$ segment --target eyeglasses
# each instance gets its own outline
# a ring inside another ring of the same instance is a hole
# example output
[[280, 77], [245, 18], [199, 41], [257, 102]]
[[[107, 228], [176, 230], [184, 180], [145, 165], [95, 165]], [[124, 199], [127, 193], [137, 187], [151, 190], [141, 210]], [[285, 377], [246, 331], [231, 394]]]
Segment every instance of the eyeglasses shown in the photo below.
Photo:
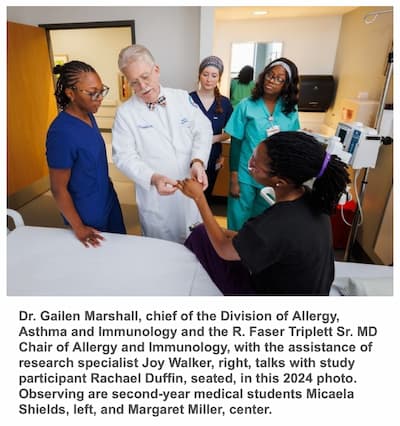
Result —
[[150, 71], [141, 75], [139, 78], [133, 81], [129, 82], [130, 86], [134, 89], [138, 87], [141, 83], [144, 85], [146, 85], [150, 80], [152, 73], [154, 69], [154, 65], [153, 65]]
[[80, 89], [75, 86], [70, 87], [75, 90], [77, 90], [90, 96], [93, 101], [97, 100], [101, 97], [103, 98], [107, 95], [109, 91], [109, 87], [104, 85], [101, 91], [95, 92], [90, 92], [83, 89]]
[[277, 84], [281, 84], [285, 83], [286, 79], [284, 79], [278, 76], [276, 76], [271, 72], [269, 72], [265, 74], [264, 82], [266, 80], [271, 81]]
[[274, 174], [273, 170], [269, 168], [259, 167], [257, 166], [254, 151], [248, 162], [248, 170], [251, 171], [256, 171], [256, 170], [265, 174], [269, 176], [273, 176]]

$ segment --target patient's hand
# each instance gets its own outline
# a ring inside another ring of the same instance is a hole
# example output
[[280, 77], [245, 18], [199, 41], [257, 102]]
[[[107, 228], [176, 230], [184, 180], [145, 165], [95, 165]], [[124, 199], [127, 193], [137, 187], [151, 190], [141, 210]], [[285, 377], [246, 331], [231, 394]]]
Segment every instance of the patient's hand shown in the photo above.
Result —
[[198, 201], [203, 195], [204, 197], [203, 190], [203, 185], [196, 180], [198, 179], [192, 178], [193, 179], [186, 178], [186, 179], [179, 181], [177, 181], [177, 183], [176, 187], [180, 190], [187, 196], [191, 198], [196, 201]]

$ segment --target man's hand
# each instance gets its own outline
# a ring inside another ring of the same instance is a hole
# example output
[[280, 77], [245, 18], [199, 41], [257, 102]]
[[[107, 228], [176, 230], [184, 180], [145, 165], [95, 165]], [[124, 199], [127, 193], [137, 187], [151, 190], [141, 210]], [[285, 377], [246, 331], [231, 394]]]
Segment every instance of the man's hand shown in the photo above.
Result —
[[205, 170], [204, 167], [200, 161], [195, 161], [192, 163], [191, 170], [191, 177], [197, 180], [197, 182], [201, 183], [203, 188], [203, 192], [208, 186], [208, 178]]
[[169, 178], [165, 176], [157, 174], [154, 174], [151, 178], [151, 184], [155, 186], [157, 190], [160, 195], [170, 195], [176, 192], [177, 188], [176, 187], [177, 181]]

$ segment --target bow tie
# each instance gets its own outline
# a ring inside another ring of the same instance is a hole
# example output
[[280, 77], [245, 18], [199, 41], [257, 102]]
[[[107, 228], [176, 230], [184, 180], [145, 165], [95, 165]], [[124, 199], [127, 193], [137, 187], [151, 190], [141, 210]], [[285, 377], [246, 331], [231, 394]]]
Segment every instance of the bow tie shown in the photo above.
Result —
[[148, 103], [146, 104], [149, 109], [149, 110], [153, 111], [158, 103], [160, 105], [162, 106], [165, 106], [166, 104], [166, 97], [164, 96], [160, 96], [156, 102]]

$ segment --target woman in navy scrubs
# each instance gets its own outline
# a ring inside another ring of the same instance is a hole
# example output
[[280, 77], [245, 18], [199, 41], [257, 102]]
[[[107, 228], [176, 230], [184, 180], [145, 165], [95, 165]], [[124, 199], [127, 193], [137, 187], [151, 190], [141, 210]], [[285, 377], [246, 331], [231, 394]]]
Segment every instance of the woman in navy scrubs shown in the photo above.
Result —
[[193, 100], [200, 108], [210, 121], [213, 129], [213, 134], [212, 147], [206, 171], [208, 178], [209, 185], [205, 192], [206, 198], [210, 200], [217, 177], [219, 169], [221, 166], [220, 159], [222, 151], [222, 141], [229, 139], [229, 135], [223, 132], [224, 128], [232, 113], [233, 109], [229, 99], [220, 94], [218, 86], [224, 69], [223, 63], [221, 59], [215, 56], [208, 56], [200, 63], [199, 70], [199, 90], [189, 93]]
[[109, 88], [104, 85], [93, 67], [80, 61], [71, 61], [61, 66], [57, 65], [52, 72], [59, 75], [55, 96], [61, 111], [52, 123], [48, 131], [46, 145], [46, 152], [49, 169], [51, 190], [61, 213], [66, 223], [71, 226], [76, 236], [86, 247], [92, 246], [97, 247], [103, 238], [100, 232], [126, 233], [120, 205], [108, 173], [108, 166], [104, 141], [98, 127], [93, 114], [97, 111], [101, 104], [103, 98], [108, 92]]

